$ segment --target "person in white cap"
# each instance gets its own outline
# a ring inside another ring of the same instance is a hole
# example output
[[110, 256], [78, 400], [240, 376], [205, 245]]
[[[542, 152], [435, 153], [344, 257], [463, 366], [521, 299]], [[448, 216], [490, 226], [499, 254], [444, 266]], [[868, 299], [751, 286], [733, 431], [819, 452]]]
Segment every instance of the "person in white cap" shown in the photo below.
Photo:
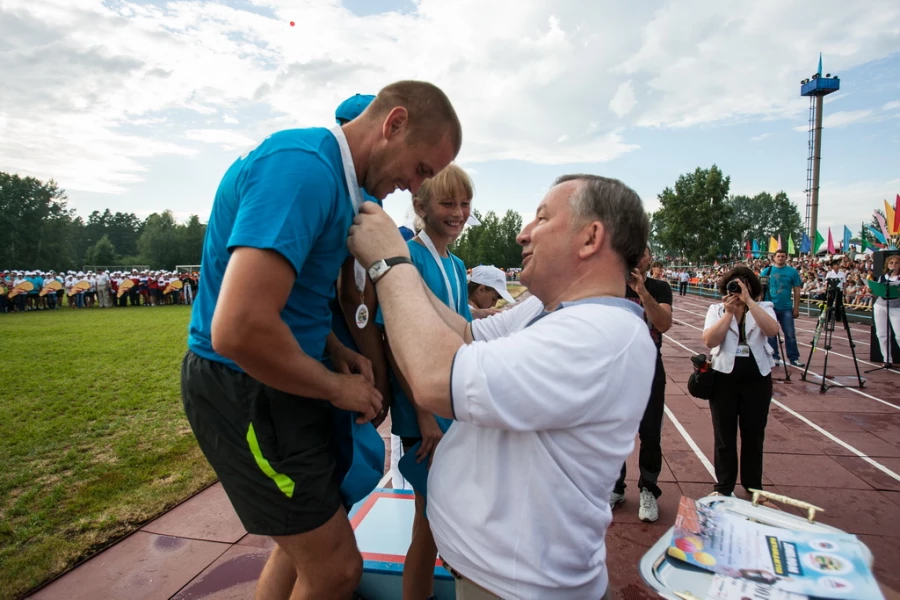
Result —
[[487, 317], [500, 312], [495, 306], [500, 299], [506, 300], [509, 305], [515, 304], [515, 300], [508, 292], [506, 286], [506, 275], [502, 270], [493, 266], [479, 265], [474, 268], [469, 278], [468, 289], [468, 300], [473, 318], [478, 319]]

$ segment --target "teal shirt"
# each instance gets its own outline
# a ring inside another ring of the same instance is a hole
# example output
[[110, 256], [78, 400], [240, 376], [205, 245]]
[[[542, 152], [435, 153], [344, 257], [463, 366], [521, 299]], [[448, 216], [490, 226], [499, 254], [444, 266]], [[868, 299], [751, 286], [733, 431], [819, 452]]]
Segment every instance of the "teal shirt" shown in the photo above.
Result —
[[[471, 323], [472, 317], [468, 303], [466, 267], [461, 260], [453, 254], [441, 259], [452, 290], [449, 303], [446, 284], [440, 270], [427, 248], [413, 239], [407, 242], [412, 260], [427, 286], [439, 299], [443, 300], [461, 316]], [[421, 437], [414, 407], [392, 375], [391, 380], [392, 403], [391, 408], [392, 434], [403, 437], [416, 438]], [[443, 432], [448, 429], [453, 420], [434, 415]], [[380, 307], [376, 315], [376, 323], [383, 328], [384, 322]], [[423, 350], [427, 350], [428, 340], [422, 340]]]
[[354, 214], [347, 186], [338, 142], [328, 129], [313, 128], [281, 131], [268, 137], [255, 149], [232, 165], [221, 180], [208, 223], [202, 256], [203, 272], [192, 312], [188, 345], [196, 354], [240, 371], [236, 363], [214, 352], [211, 341], [211, 322], [225, 271], [233, 249], [243, 247], [275, 250], [293, 266], [296, 277], [281, 316], [305, 353], [316, 360], [323, 358], [326, 337], [332, 328], [331, 300], [341, 264], [348, 255], [346, 239]]
[[798, 271], [793, 267], [787, 265], [783, 267], [778, 267], [773, 265], [761, 271], [761, 276], [768, 275], [769, 279], [768, 286], [769, 296], [763, 300], [772, 300], [775, 309], [784, 310], [793, 308], [792, 288], [802, 286], [802, 283]]

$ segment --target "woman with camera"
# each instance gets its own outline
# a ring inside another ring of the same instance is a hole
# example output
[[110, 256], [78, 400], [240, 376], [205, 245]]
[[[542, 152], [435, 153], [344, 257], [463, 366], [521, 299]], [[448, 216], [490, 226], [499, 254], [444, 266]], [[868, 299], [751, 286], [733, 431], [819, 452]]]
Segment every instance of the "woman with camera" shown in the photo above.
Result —
[[733, 493], [738, 474], [737, 434], [741, 436], [740, 481], [745, 489], [762, 489], [763, 442], [772, 392], [771, 369], [773, 362], [767, 339], [777, 335], [779, 327], [771, 302], [755, 302], [762, 292], [760, 281], [752, 270], [743, 266], [738, 266], [723, 275], [718, 283], [724, 301], [709, 307], [702, 336], [704, 344], [711, 349], [711, 366], [714, 372], [714, 389], [710, 404], [715, 443], [714, 458], [716, 477], [715, 494], [728, 496]]

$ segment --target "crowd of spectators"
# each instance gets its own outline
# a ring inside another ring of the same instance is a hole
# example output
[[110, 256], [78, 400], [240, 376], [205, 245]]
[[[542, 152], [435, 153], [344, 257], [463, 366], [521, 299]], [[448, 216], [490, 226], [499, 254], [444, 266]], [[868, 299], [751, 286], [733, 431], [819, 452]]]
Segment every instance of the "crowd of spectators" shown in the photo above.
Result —
[[[803, 283], [800, 296], [805, 300], [815, 301], [825, 299], [826, 279], [837, 278], [841, 280], [844, 304], [858, 310], [871, 311], [874, 299], [865, 281], [869, 279], [876, 279], [881, 274], [872, 272], [874, 267], [870, 254], [860, 254], [853, 258], [846, 256], [834, 257], [830, 256], [818, 257], [803, 256], [790, 258], [788, 264], [797, 269]], [[683, 272], [687, 271], [690, 277], [690, 286], [714, 293], [718, 285], [719, 278], [730, 269], [739, 264], [743, 264], [751, 268], [757, 276], [772, 263], [767, 257], [745, 261], [733, 262], [703, 266], [667, 267], [660, 276], [668, 281], [676, 289]]]
[[[65, 306], [75, 309], [135, 306], [154, 306], [184, 304], [191, 305], [197, 288], [198, 273], [138, 270], [109, 272], [102, 268], [95, 271], [69, 271], [63, 272], [35, 270], [31, 271], [11, 270], [0, 272], [0, 313], [24, 312], [42, 310], [57, 310]], [[18, 293], [14, 290], [24, 284], [28, 291]]]

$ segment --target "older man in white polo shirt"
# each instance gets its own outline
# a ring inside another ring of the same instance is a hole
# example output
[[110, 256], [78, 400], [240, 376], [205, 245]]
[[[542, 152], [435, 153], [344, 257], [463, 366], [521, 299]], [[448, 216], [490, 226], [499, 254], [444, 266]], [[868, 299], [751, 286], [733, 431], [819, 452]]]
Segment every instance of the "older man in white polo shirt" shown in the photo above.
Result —
[[604, 537], [612, 515], [607, 501], [622, 464], [629, 454], [649, 395], [656, 351], [637, 305], [624, 299], [627, 272], [636, 266], [645, 248], [649, 224], [638, 196], [621, 182], [588, 174], [558, 178], [517, 240], [524, 247], [521, 280], [535, 297], [504, 313], [468, 324], [426, 291], [415, 268], [408, 265], [408, 251], [391, 219], [377, 206], [364, 206], [350, 231], [349, 246], [375, 282], [393, 352], [418, 404], [430, 411], [456, 419], [436, 451], [428, 481], [428, 516], [441, 556], [457, 577], [457, 598], [596, 599], [609, 595]]

